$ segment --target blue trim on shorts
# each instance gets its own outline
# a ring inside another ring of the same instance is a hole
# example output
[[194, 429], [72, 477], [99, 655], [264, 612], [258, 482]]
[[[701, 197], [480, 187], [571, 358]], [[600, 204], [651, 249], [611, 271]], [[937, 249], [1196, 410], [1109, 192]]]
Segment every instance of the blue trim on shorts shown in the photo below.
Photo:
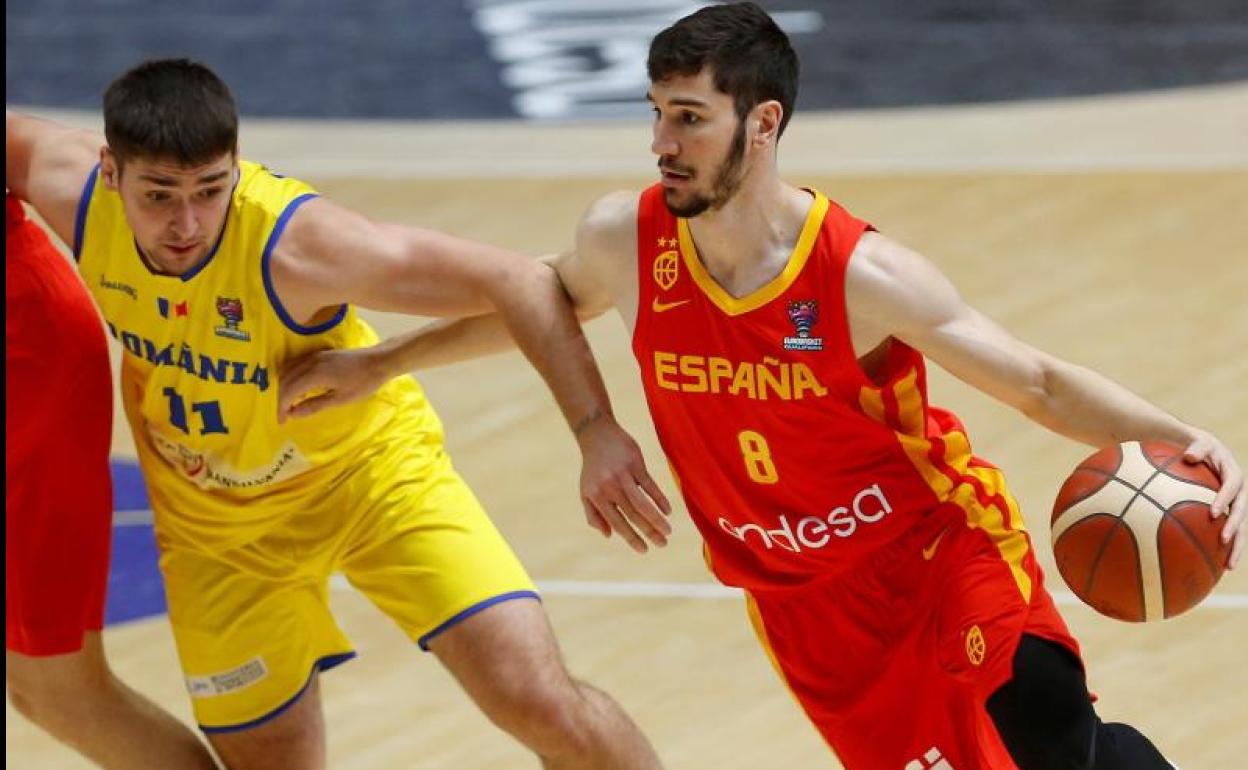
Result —
[[305, 193], [293, 199], [280, 214], [269, 236], [262, 253], [261, 269], [264, 288], [271, 305], [284, 325], [291, 330], [302, 335], [310, 335], [328, 331], [340, 323], [347, 314], [348, 304], [342, 304], [337, 312], [332, 318], [321, 324], [313, 326], [304, 326], [296, 322], [282, 305], [273, 285], [271, 273], [271, 257], [273, 249], [284, 230], [290, 218], [301, 205], [320, 196], [314, 193]]
[[489, 607], [502, 602], [522, 598], [532, 598], [541, 602], [541, 598], [537, 592], [525, 590], [509, 592], [492, 597], [469, 607], [458, 613], [418, 639], [418, 644], [421, 649], [427, 652], [429, 651], [428, 643], [433, 638], [471, 616]]
[[315, 662], [306, 682], [293, 697], [269, 713], [256, 719], [237, 725], [210, 727], [198, 725], [199, 729], [206, 734], [218, 734], [235, 732], [253, 728], [272, 720], [294, 705], [303, 695], [311, 684], [313, 675], [333, 668], [355, 657], [356, 652], [348, 652], [331, 655], [320, 658]]
[[100, 166], [97, 161], [88, 176], [81, 196], [77, 206], [74, 231], [73, 255], [75, 262], [79, 261], [82, 249], [86, 220], [90, 202]]

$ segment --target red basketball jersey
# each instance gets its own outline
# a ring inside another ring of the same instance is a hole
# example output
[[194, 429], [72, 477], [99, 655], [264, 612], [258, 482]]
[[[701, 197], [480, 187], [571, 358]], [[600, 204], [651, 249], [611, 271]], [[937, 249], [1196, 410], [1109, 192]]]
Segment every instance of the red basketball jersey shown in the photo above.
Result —
[[882, 385], [867, 378], [853, 351], [846, 318], [844, 287], [847, 262], [868, 226], [816, 191], [797, 245], [781, 275], [748, 296], [735, 299], [714, 281], [698, 258], [686, 219], [676, 219], [666, 208], [661, 185], [642, 192], [639, 209], [639, 305], [633, 343], [654, 425], [690, 513], [703, 536], [711, 568], [722, 582], [750, 589], [780, 588], [843, 575], [934, 512], [988, 532], [1010, 566], [1024, 594], [1030, 596], [1030, 579], [1021, 564], [1028, 547], [1020, 532], [1022, 520], [998, 470], [972, 456], [967, 438], [957, 417], [928, 405], [923, 357], [896, 339], [887, 354]]

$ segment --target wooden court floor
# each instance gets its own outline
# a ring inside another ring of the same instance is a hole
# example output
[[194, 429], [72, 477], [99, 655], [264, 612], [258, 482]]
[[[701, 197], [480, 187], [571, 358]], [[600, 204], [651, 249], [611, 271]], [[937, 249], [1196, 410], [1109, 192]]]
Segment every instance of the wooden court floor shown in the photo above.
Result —
[[[803, 160], [820, 169], [821, 156], [784, 157], [790, 179], [817, 188], [940, 264], [971, 302], [1034, 345], [1101, 371], [1193, 423], [1213, 429], [1248, 462], [1248, 151], [1242, 144], [1227, 148], [1230, 165], [1108, 162], [1056, 169], [948, 168], [803, 172]], [[575, 489], [579, 455], [538, 378], [517, 354], [505, 355], [428, 372], [421, 379], [446, 423], [451, 454], [539, 583], [548, 589], [545, 601], [573, 672], [614, 694], [645, 728], [670, 767], [703, 770], [839, 768], [775, 677], [752, 635], [739, 596], [711, 590], [693, 527], [679, 510], [670, 547], [638, 557], [616, 541], [604, 541], [584, 525]], [[1247, 566], [1222, 580], [1213, 601], [1176, 620], [1140, 626], [1110, 621], [1075, 603], [1061, 606], [1085, 653], [1103, 718], [1133, 723], [1185, 770], [1216, 770], [1248, 766], [1248, 677], [1243, 650], [1248, 634]], [[503, 770], [536, 764], [479, 716], [445, 673], [357, 595], [339, 589], [334, 604], [361, 657], [322, 678], [333, 769]], [[487, 175], [307, 174], [327, 195], [376, 217], [426, 225], [539, 254], [568, 247], [574, 220], [594, 195], [647, 184], [646, 163], [639, 174]], [[978, 453], [1003, 467], [1025, 512], [1053, 590], [1065, 590], [1052, 566], [1047, 537], [1047, 513], [1062, 478], [1090, 450], [1057, 437], [933, 370], [932, 400], [964, 417]], [[109, 629], [104, 636], [119, 675], [186, 720], [189, 712], [164, 618]], [[623, 325], [612, 315], [587, 327], [623, 423], [635, 433], [669, 496], [675, 494], [648, 423]], [[6, 768], [86, 768], [7, 708]], [[371, 314], [383, 335], [419, 321]], [[635, 126], [635, 152], [646, 159], [648, 132]], [[120, 455], [132, 451], [122, 428], [114, 445]], [[1104, 157], [1113, 158], [1112, 140], [1095, 136]], [[1000, 124], [970, 122], [986, 137]], [[822, 153], [849, 153], [829, 140]], [[574, 148], [578, 129], [565, 129]]]

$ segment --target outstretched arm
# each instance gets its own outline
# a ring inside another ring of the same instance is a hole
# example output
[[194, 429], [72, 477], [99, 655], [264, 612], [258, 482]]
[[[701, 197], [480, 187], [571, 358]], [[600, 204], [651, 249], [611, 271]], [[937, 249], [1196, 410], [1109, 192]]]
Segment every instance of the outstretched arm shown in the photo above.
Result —
[[[516, 343], [500, 313], [491, 312], [481, 315], [438, 319], [413, 330], [389, 338], [372, 347], [343, 350], [324, 350], [298, 359], [281, 373], [279, 388], [279, 419], [305, 417], [330, 407], [357, 401], [370, 395], [391, 378], [412, 372], [434, 368], [516, 349]], [[578, 291], [569, 291], [561, 275], [574, 275], [585, 269], [579, 265], [575, 253], [547, 256], [540, 261], [551, 266], [578, 318], [583, 321], [601, 315], [605, 308], [599, 302], [591, 306], [586, 297], [593, 295], [574, 281], [570, 282]]]
[[[485, 350], [498, 347], [508, 332], [546, 381], [576, 437], [585, 459], [581, 492], [593, 525], [609, 536], [614, 521], [628, 519], [656, 545], [664, 545], [670, 529], [664, 515], [670, 508], [645, 468], [638, 446], [614, 420], [606, 390], [561, 282], [551, 267], [522, 255], [427, 230], [376, 223], [327, 201], [314, 199], [298, 210], [274, 252], [274, 280], [276, 292], [292, 318], [313, 319], [326, 309], [345, 301], [376, 309], [426, 315], [474, 315], [478, 345]], [[381, 375], [367, 382], [372, 387], [409, 365], [422, 348], [421, 340], [411, 336], [385, 351], [374, 351]], [[281, 414], [292, 414], [301, 395], [329, 385], [298, 364], [282, 376]], [[636, 550], [645, 551], [645, 541], [629, 527], [625, 538]], [[445, 336], [455, 331], [445, 324], [439, 329]], [[493, 318], [482, 315], [496, 309]]]
[[967, 383], [1016, 408], [1035, 421], [1063, 435], [1098, 447], [1129, 440], [1162, 439], [1184, 447], [1187, 461], [1208, 463], [1223, 482], [1212, 506], [1214, 515], [1229, 517], [1223, 529], [1223, 541], [1235, 540], [1228, 566], [1236, 566], [1243, 550], [1246, 497], [1242, 470], [1228, 448], [1211, 434], [1180, 420], [1100, 374], [1035, 349], [1016, 338], [964, 302], [947, 278], [923, 257], [877, 233], [867, 233], [852, 258], [847, 276], [846, 295], [856, 349], [867, 350], [890, 336], [903, 340]]
[[73, 249], [74, 225], [78, 203], [90, 170], [98, 160], [104, 141], [100, 136], [34, 117], [6, 111], [6, 187], [17, 197], [33, 206], [63, 242]]

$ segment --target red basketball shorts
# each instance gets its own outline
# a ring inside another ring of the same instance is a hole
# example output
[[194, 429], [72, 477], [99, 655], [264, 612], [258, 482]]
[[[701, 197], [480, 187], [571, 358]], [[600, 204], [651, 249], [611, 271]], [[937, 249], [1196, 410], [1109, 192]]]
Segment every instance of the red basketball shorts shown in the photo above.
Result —
[[85, 631], [102, 628], [111, 528], [111, 483], [108, 461], [111, 439], [112, 403], [108, 352], [99, 317], [73, 269], [36, 224], [25, 219], [17, 201], [7, 199], [6, 268], [6, 649], [29, 655], [55, 655], [80, 650]]
[[789, 688], [848, 770], [1000, 770], [1014, 767], [984, 707], [989, 696], [1012, 677], [1013, 654], [1024, 632], [1060, 643], [1078, 655], [1078, 648], [1045, 589], [1026, 534], [1016, 532], [1006, 552], [981, 529], [969, 528], [961, 513], [938, 510], [846, 578], [796, 590], [751, 593], [750, 609], [756, 628]]

